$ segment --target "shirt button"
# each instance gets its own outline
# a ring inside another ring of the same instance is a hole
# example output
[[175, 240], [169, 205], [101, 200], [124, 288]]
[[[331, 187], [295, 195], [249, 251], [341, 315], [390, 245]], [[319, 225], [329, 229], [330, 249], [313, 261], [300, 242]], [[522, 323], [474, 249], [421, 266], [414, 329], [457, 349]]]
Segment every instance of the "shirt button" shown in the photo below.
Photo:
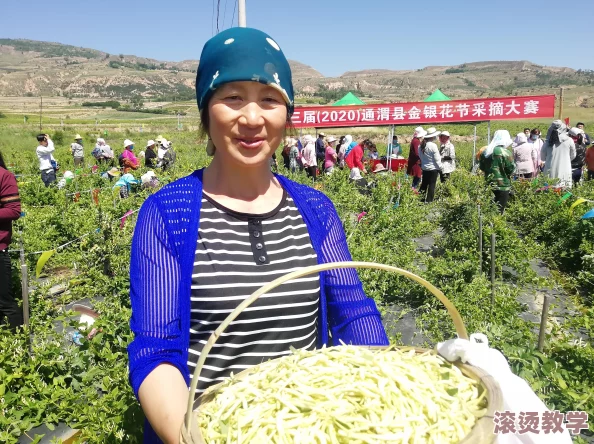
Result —
[[259, 231], [255, 231], [254, 230], [253, 235], [255, 238], [259, 238], [260, 237], [260, 233]]
[[266, 256], [263, 256], [263, 255], [259, 257], [259, 261], [263, 263], [264, 262], [266, 262]]
[[260, 225], [261, 223], [261, 221], [259, 220], [254, 220], [254, 224], [256, 225]]
[[257, 243], [256, 245], [256, 249], [261, 250], [263, 248], [263, 244], [261, 243]]

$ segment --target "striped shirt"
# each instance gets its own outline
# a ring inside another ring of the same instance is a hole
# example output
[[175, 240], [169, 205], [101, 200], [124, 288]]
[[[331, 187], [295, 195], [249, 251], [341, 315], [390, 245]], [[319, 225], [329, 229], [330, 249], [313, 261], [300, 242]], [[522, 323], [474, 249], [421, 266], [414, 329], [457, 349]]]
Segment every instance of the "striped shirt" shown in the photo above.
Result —
[[[262, 286], [286, 274], [303, 267], [317, 264], [317, 256], [312, 246], [307, 227], [295, 204], [285, 191], [279, 205], [272, 212], [258, 215], [239, 213], [222, 206], [207, 196], [203, 195], [191, 290], [190, 344], [187, 365], [192, 375], [202, 349], [212, 333], [229, 314], [243, 301]], [[197, 388], [197, 394], [230, 376], [264, 361], [288, 354], [291, 347], [312, 350], [316, 347], [320, 285], [318, 274], [287, 282], [266, 294], [245, 310], [222, 334], [207, 357]]]

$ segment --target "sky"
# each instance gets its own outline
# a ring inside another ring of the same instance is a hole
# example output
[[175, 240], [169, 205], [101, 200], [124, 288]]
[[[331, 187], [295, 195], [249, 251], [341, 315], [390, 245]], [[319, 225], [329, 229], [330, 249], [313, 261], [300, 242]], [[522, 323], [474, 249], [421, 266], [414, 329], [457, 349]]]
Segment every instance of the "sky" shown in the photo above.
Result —
[[[563, 15], [559, 10], [560, 4], [551, 0], [440, 1], [366, 0], [247, 0], [247, 25], [267, 32], [278, 42], [288, 58], [311, 66], [326, 76], [339, 76], [345, 72], [367, 69], [414, 69], [438, 65], [458, 65], [466, 62], [500, 60], [527, 60], [542, 65], [594, 69], [594, 50], [589, 43], [594, 37], [594, 0], [573, 0]], [[118, 0], [81, 1], [77, 0], [2, 0], [0, 20], [0, 37], [52, 41], [100, 50], [113, 54], [134, 55], [168, 61], [199, 59], [203, 44], [217, 32], [216, 18], [219, 1], [219, 31], [237, 25], [236, 0], [144, 0], [140, 1]]]

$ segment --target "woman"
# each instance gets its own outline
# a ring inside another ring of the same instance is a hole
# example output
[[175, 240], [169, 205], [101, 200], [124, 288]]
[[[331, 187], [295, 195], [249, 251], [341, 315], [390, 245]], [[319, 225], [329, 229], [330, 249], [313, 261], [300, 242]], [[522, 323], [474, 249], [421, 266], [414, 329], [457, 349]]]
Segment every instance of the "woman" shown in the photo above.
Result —
[[337, 154], [335, 150], [337, 139], [331, 136], [326, 140], [327, 144], [325, 152], [325, 157], [324, 168], [327, 175], [331, 175], [334, 169], [337, 160]]
[[587, 175], [587, 180], [591, 180], [594, 179], [594, 145], [592, 145], [587, 148], [586, 152], [585, 161], [588, 172], [587, 170], [588, 177]]
[[558, 185], [567, 188], [571, 188], [572, 184], [572, 173], [571, 162], [576, 156], [576, 149], [574, 141], [569, 136], [567, 126], [560, 120], [554, 120], [547, 133], [547, 139], [541, 152], [541, 159], [544, 164], [544, 168], [543, 173], [549, 177], [554, 179], [558, 179]]
[[511, 177], [515, 169], [515, 164], [513, 158], [513, 154], [507, 149], [513, 142], [507, 130], [497, 130], [492, 140], [489, 145], [480, 151], [479, 167], [485, 174], [485, 179], [488, 186], [493, 190], [495, 202], [498, 206], [500, 213], [503, 213], [508, 203], [511, 186]]
[[11, 242], [12, 232], [12, 221], [19, 219], [21, 215], [21, 207], [18, 187], [15, 176], [8, 170], [0, 152], [0, 325], [4, 323], [4, 318], [8, 318], [8, 324], [11, 330], [15, 331], [17, 327], [23, 325], [23, 313], [16, 300], [12, 282], [12, 272], [10, 255], [8, 249]]
[[357, 168], [361, 171], [360, 172], [366, 173], [365, 167], [363, 163], [364, 151], [368, 144], [367, 139], [358, 144], [355, 142], [351, 142], [345, 153], [345, 163], [350, 169]]
[[369, 159], [374, 160], [380, 159], [379, 158], [379, 156], [376, 145], [377, 144], [371, 143], [369, 145]]
[[367, 180], [361, 176], [360, 170], [356, 167], [351, 169], [349, 176], [349, 180], [356, 185], [358, 191], [363, 195], [371, 195], [371, 190], [369, 184]]
[[410, 148], [408, 160], [407, 171], [407, 175], [412, 176], [413, 178], [412, 187], [416, 189], [421, 182], [422, 174], [422, 170], [420, 164], [419, 152], [419, 148], [423, 140], [423, 138], [426, 133], [422, 127], [417, 127], [413, 135], [413, 138], [410, 144]]
[[171, 141], [169, 141], [161, 136], [157, 137], [157, 142], [159, 145], [157, 152], [157, 167], [165, 171], [171, 168], [175, 161], [176, 156], [173, 150]]
[[341, 137], [341, 141], [339, 147], [338, 154], [337, 152], [338, 164], [339, 168], [343, 169], [346, 165], [345, 160], [347, 151], [353, 141], [351, 135], [348, 135]]
[[310, 135], [306, 135], [304, 138], [305, 145], [301, 153], [303, 167], [305, 168], [308, 177], [310, 177], [315, 181], [317, 174], [317, 164], [315, 148], [315, 141], [314, 137]]
[[[187, 399], [190, 380], [203, 345], [217, 325], [246, 297], [265, 284], [293, 270], [319, 263], [351, 260], [341, 222], [330, 200], [322, 193], [269, 172], [269, 159], [282, 141], [293, 111], [293, 90], [290, 67], [278, 44], [263, 32], [249, 28], [230, 28], [218, 34], [206, 43], [201, 55], [196, 84], [197, 99], [203, 127], [209, 138], [207, 152], [214, 157], [208, 167], [170, 184], [148, 198], [140, 211], [131, 250], [131, 327], [135, 337], [129, 348], [131, 384], [152, 427], [147, 424], [145, 442], [178, 442]], [[291, 348], [312, 349], [329, 343], [329, 330], [334, 344], [344, 343], [388, 345], [388, 341], [374, 302], [365, 296], [355, 269], [332, 270], [287, 283], [257, 302], [232, 323], [216, 344], [198, 384], [198, 393], [229, 376], [263, 361], [289, 354]]]
[[155, 168], [156, 166], [157, 161], [156, 142], [153, 140], [149, 140], [147, 143], [146, 147], [145, 156], [145, 167], [151, 168]]
[[402, 149], [400, 144], [399, 144], [397, 135], [393, 135], [393, 137], [392, 141], [388, 146], [388, 156], [386, 157], [398, 158], [403, 155], [402, 154]]
[[536, 155], [536, 159], [534, 163], [533, 172], [533, 177], [537, 177], [541, 169], [541, 151], [544, 143], [541, 138], [541, 132], [538, 128], [534, 128], [531, 132], [528, 141], [529, 144], [533, 145]]
[[70, 146], [71, 153], [73, 157], [74, 165], [76, 167], [84, 167], [84, 150], [83, 141], [82, 137], [77, 133], [74, 138], [74, 142]]
[[124, 140], [124, 152], [120, 155], [119, 159], [120, 167], [126, 168], [130, 168], [134, 170], [138, 169], [139, 165], [139, 162], [133, 152], [134, 148], [134, 142], [128, 139]]
[[534, 164], [537, 158], [535, 149], [533, 144], [529, 144], [527, 139], [525, 133], [518, 133], [514, 141], [515, 145], [513, 149], [514, 161], [516, 165], [516, 173], [519, 178], [526, 179], [532, 178], [534, 174]]
[[451, 174], [456, 168], [455, 163], [455, 149], [454, 145], [450, 142], [450, 133], [447, 131], [445, 131], [440, 134], [439, 138], [440, 142], [440, 154], [442, 162], [442, 168], [440, 172], [440, 179], [443, 184], [449, 179]]
[[292, 138], [290, 137], [285, 137], [284, 142], [283, 149], [281, 153], [281, 154], [283, 158], [283, 164], [285, 168], [285, 169], [289, 170], [290, 168], [290, 158], [291, 142]]
[[440, 153], [438, 148], [435, 142], [440, 134], [441, 133], [434, 128], [429, 128], [426, 134], [420, 133], [424, 135], [424, 140], [419, 149], [419, 155], [421, 163], [422, 177], [420, 192], [424, 197], [424, 201], [428, 203], [433, 201], [437, 179], [443, 166], [442, 165]]
[[300, 154], [299, 150], [297, 146], [297, 140], [292, 138], [291, 139], [291, 145], [289, 153], [289, 161], [290, 159], [289, 167], [291, 171], [293, 173], [299, 170], [300, 170]]
[[112, 188], [114, 190], [119, 189], [120, 198], [124, 199], [128, 198], [130, 193], [140, 182], [130, 173], [126, 173], [118, 180]]
[[111, 164], [113, 161], [114, 155], [113, 151], [110, 146], [106, 144], [105, 140], [102, 138], [97, 138], [96, 145], [92, 153], [96, 159], [98, 164], [103, 163]]
[[572, 177], [573, 185], [578, 185], [582, 177], [583, 169], [585, 163], [586, 151], [586, 146], [584, 140], [584, 131], [574, 126], [569, 132], [569, 135], [574, 142], [576, 151], [576, 156], [571, 162], [572, 173]]

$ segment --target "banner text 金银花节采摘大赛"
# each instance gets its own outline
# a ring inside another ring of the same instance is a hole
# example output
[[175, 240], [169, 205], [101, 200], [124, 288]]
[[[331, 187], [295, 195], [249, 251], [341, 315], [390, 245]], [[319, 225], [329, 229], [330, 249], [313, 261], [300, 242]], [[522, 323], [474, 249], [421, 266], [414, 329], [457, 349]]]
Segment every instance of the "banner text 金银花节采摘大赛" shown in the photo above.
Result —
[[536, 118], [553, 118], [555, 111], [555, 95], [545, 95], [541, 96], [524, 96], [500, 98], [457, 100], [442, 102], [421, 102], [343, 106], [326, 106], [296, 107], [292, 119], [292, 123], [295, 128], [321, 127], [343, 127], [399, 125], [431, 124], [501, 120], [514, 120]]

